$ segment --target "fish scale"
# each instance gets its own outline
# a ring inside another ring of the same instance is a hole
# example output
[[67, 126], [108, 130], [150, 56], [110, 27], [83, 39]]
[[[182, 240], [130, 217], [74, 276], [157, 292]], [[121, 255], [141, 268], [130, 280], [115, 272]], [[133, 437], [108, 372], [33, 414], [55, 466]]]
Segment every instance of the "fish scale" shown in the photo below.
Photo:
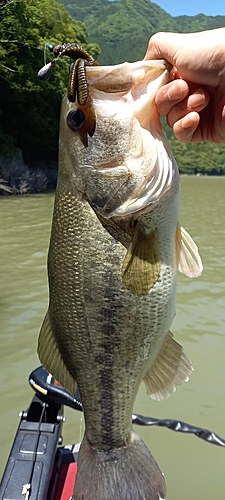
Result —
[[[118, 244], [114, 245], [114, 241], [110, 235], [108, 236], [109, 242], [103, 248], [101, 240], [101, 251], [99, 257], [100, 262], [96, 267], [96, 241], [102, 239], [102, 228], [95, 214], [86, 202], [81, 200], [77, 203], [71, 197], [71, 204], [68, 203], [68, 197], [64, 196], [65, 204], [61, 212], [67, 214], [66, 221], [62, 224], [62, 217], [57, 212], [57, 198], [56, 202], [56, 212], [55, 216], [60, 222], [51, 241], [49, 257], [51, 260], [51, 251], [59, 256], [62, 251], [64, 259], [59, 258], [54, 267], [54, 275], [50, 274], [52, 309], [53, 320], [57, 321], [57, 310], [61, 311], [58, 323], [58, 329], [62, 328], [64, 342], [66, 342], [66, 335], [70, 335], [70, 327], [75, 336], [76, 346], [70, 360], [67, 359], [70, 354], [62, 351], [62, 355], [70, 364], [70, 370], [78, 383], [85, 409], [85, 400], [90, 404], [93, 387], [93, 378], [98, 371], [95, 367], [100, 367], [100, 372], [104, 371], [104, 364], [109, 362], [108, 352], [110, 348], [115, 353], [121, 343], [119, 331], [115, 332], [115, 328], [118, 324], [119, 319], [119, 310], [122, 306], [119, 297], [113, 297], [114, 285], [110, 283], [108, 266], [105, 258], [107, 254], [112, 266], [112, 247], [116, 245], [115, 268], [118, 268], [118, 255], [117, 250]], [[103, 385], [107, 394], [103, 393], [99, 407], [96, 400], [101, 397], [102, 385], [102, 377], [101, 372], [97, 384], [99, 389], [96, 393], [96, 399], [91, 407], [85, 410], [86, 418], [90, 420], [91, 429], [96, 429], [100, 424], [95, 420], [104, 421], [105, 408], [109, 399], [110, 426], [113, 428], [112, 424], [113, 414], [116, 406], [112, 391], [110, 392], [108, 383]], [[59, 304], [59, 300], [57, 292], [58, 288], [70, 286], [71, 279], [73, 279], [72, 287], [73, 293], [69, 303], [65, 304], [63, 289], [62, 290], [62, 303]], [[84, 374], [85, 358], [91, 367], [87, 369], [91, 376], [89, 381], [90, 385], [85, 381], [85, 389], [81, 388]], [[65, 282], [58, 283], [58, 275], [64, 276]], [[93, 360], [89, 358], [89, 351], [95, 349]], [[100, 335], [98, 343], [99, 347], [95, 345], [96, 332]], [[98, 318], [94, 322], [94, 328], [92, 328], [93, 315]], [[69, 329], [65, 329], [65, 321], [69, 321]], [[99, 429], [100, 441], [104, 427]], [[107, 343], [110, 334], [115, 336]], [[107, 239], [105, 230], [103, 236], [103, 241]], [[82, 266], [80, 256], [82, 254], [84, 261]], [[94, 265], [97, 272], [91, 272]], [[54, 292], [57, 298], [54, 306]], [[66, 224], [70, 229], [70, 233], [65, 228]], [[121, 248], [123, 256], [126, 250]], [[74, 235], [76, 235], [76, 242], [74, 245]], [[61, 339], [61, 331], [57, 335]], [[55, 249], [54, 241], [58, 242]], [[73, 244], [69, 243], [72, 237]], [[111, 325], [107, 326], [110, 319]], [[82, 358], [78, 354], [82, 352]], [[110, 248], [110, 255], [107, 249]], [[90, 256], [94, 257], [93, 262]], [[70, 235], [65, 238], [65, 234]]]
[[[145, 371], [144, 363], [149, 363], [149, 355], [152, 341], [155, 345], [155, 334], [161, 325], [160, 315], [164, 321], [165, 314], [164, 299], [160, 301], [161, 287], [156, 287], [157, 300], [153, 300], [152, 294], [140, 299], [137, 306], [137, 298], [129, 292], [121, 282], [121, 263], [125, 256], [126, 248], [117, 241], [103, 228], [94, 211], [86, 201], [66, 194], [57, 193], [55, 202], [54, 229], [50, 244], [49, 260], [55, 259], [54, 270], [49, 272], [50, 294], [50, 315], [52, 323], [57, 325], [55, 335], [65, 363], [70, 367], [70, 371], [78, 384], [85, 412], [86, 432], [92, 445], [100, 446], [104, 449], [111, 448], [116, 444], [120, 446], [127, 441], [131, 428], [131, 417], [135, 396]], [[127, 406], [122, 408], [118, 399], [119, 388]], [[166, 279], [168, 298], [171, 293], [172, 280]], [[127, 414], [125, 430], [120, 428], [124, 419]], [[96, 386], [94, 397], [92, 397], [94, 383]], [[122, 393], [121, 381], [123, 381], [124, 388]], [[154, 311], [157, 303], [157, 317]], [[167, 332], [167, 327], [164, 327], [164, 336]], [[132, 313], [133, 321], [129, 320]]]

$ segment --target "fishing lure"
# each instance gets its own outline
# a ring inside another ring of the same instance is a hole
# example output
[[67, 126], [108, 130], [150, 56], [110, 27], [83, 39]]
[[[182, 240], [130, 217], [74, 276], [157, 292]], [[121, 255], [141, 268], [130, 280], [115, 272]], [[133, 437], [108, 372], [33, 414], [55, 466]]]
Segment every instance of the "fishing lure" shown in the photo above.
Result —
[[88, 63], [84, 59], [78, 58], [71, 66], [70, 71], [70, 75], [67, 94], [70, 102], [75, 102], [77, 96], [78, 103], [83, 106], [86, 102], [88, 94], [86, 74], [85, 71], [85, 67]]
[[[91, 55], [84, 49], [76, 43], [65, 43], [61, 45], [53, 45], [46, 42], [44, 52], [44, 59], [45, 65], [40, 69], [38, 73], [38, 77], [43, 81], [47, 81], [50, 77], [52, 73], [53, 67], [56, 61], [60, 57], [65, 56], [69, 57], [75, 61], [71, 66], [67, 95], [70, 102], [75, 102], [76, 98], [78, 102], [82, 107], [86, 103], [88, 95], [87, 78], [86, 80], [85, 66], [90, 65], [98, 65], [99, 63], [95, 61]], [[46, 46], [53, 54], [56, 59], [52, 61], [46, 65]]]

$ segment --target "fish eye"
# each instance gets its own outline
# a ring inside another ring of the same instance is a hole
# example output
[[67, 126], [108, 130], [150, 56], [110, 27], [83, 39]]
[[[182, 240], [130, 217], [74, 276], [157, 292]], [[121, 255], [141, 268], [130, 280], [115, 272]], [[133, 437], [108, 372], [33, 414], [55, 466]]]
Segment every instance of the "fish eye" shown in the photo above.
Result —
[[76, 131], [80, 129], [84, 123], [85, 121], [85, 115], [83, 111], [79, 109], [75, 110], [74, 110], [68, 113], [67, 118], [67, 123], [70, 128], [74, 131]]

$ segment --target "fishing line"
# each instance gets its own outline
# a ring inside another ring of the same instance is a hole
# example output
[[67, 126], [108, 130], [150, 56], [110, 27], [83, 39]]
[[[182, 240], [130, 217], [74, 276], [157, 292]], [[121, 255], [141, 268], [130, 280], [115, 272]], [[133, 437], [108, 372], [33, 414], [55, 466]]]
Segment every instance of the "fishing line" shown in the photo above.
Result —
[[[79, 411], [83, 411], [83, 410], [78, 388], [74, 397], [72, 394], [59, 384], [55, 385], [55, 379], [41, 366], [32, 372], [29, 378], [29, 382], [31, 386], [42, 400], [49, 401], [53, 401], [70, 407]], [[181, 432], [189, 434], [193, 434], [209, 443], [224, 447], [225, 447], [225, 440], [213, 432], [199, 427], [194, 426], [178, 420], [168, 419], [158, 419], [137, 414], [132, 414], [132, 423], [137, 425], [148, 426], [156, 425], [160, 427], [167, 427], [167, 428], [177, 432]]]
[[[160, 427], [167, 427], [167, 428], [177, 432], [181, 432], [189, 434], [193, 434], [209, 443], [224, 447], [225, 447], [225, 440], [213, 432], [199, 427], [193, 426], [184, 422], [176, 420], [168, 419], [158, 419], [137, 414], [132, 414], [132, 423], [137, 425], [144, 426], [151, 426], [156, 425]], [[77, 405], [76, 409], [82, 412], [82, 404], [80, 398], [78, 390], [75, 397]]]
[[[47, 50], [47, 46], [49, 50], [52, 51], [54, 47], [54, 45], [47, 42], [46, 42], [44, 46], [44, 65], [48, 64], [47, 63], [47, 51], [46, 48]], [[58, 60], [59, 55], [57, 58]]]

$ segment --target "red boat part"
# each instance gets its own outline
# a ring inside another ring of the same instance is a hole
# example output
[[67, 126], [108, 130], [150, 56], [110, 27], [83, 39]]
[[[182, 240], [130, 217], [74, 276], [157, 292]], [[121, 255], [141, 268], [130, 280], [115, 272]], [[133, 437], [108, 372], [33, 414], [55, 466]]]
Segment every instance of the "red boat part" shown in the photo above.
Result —
[[77, 469], [77, 462], [67, 464], [63, 464], [60, 469], [59, 475], [56, 487], [56, 493], [53, 500], [68, 500], [73, 496], [74, 490], [74, 486], [76, 477]]

